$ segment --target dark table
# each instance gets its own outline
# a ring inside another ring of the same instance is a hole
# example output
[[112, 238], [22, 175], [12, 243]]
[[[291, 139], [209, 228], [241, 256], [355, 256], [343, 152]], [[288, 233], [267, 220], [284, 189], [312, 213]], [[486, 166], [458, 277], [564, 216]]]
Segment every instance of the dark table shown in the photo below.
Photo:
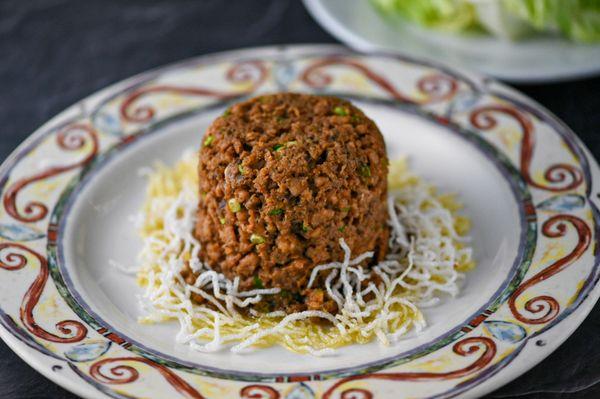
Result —
[[[328, 43], [336, 41], [312, 20], [298, 0], [25, 0], [0, 0], [0, 160], [4, 158], [38, 126], [76, 101], [110, 84], [145, 70], [185, 58], [223, 50], [262, 45], [293, 43]], [[539, 365], [518, 379], [491, 394], [490, 398], [554, 399], [600, 398], [600, 305], [596, 307], [582, 325], [560, 348]], [[516, 87], [544, 105], [569, 125], [582, 139], [596, 156], [600, 157], [600, 77], [570, 82]], [[0, 340], [0, 398], [76, 398], [44, 378], [21, 360]]]

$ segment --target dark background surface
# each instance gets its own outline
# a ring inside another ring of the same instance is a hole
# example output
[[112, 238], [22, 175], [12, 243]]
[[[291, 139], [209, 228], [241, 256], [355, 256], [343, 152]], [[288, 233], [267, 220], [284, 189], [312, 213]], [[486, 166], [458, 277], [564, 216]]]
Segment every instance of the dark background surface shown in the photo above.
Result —
[[[312, 20], [299, 0], [87, 0], [37, 0], [15, 1], [0, 0], [0, 159], [4, 159], [23, 140], [40, 125], [76, 101], [114, 82], [151, 68], [190, 57], [217, 51], [253, 46], [292, 43], [331, 43], [336, 41]], [[491, 394], [490, 398], [553, 399], [600, 398], [600, 307], [596, 307], [581, 326], [560, 348], [539, 365], [518, 379]], [[589, 147], [596, 157], [600, 156], [600, 77], [572, 82], [516, 87], [552, 111], [575, 131]], [[75, 397], [44, 378], [18, 358], [4, 343], [0, 341], [0, 399], [51, 398], [63, 399]]]

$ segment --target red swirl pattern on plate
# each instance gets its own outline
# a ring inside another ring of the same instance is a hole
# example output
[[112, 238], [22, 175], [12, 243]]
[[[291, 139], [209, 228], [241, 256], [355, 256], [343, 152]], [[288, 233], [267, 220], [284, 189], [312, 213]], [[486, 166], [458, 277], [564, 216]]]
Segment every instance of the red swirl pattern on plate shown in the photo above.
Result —
[[[204, 397], [194, 388], [170, 369], [162, 365], [148, 359], [141, 357], [118, 357], [104, 359], [96, 362], [91, 365], [89, 371], [91, 377], [101, 383], [108, 384], [127, 384], [136, 381], [139, 377], [139, 373], [134, 367], [124, 364], [117, 364], [123, 362], [133, 362], [142, 363], [151, 367], [158, 371], [171, 386], [184, 397], [192, 399], [204, 399]], [[117, 363], [107, 370], [108, 374], [104, 372], [102, 367]]]
[[237, 64], [230, 68], [226, 74], [226, 78], [229, 82], [236, 83], [242, 83], [247, 82], [251, 83], [251, 87], [247, 90], [240, 92], [228, 92], [198, 87], [184, 87], [169, 85], [159, 85], [142, 87], [129, 93], [120, 105], [120, 115], [123, 120], [128, 122], [139, 123], [149, 122], [154, 116], [156, 111], [152, 106], [147, 105], [143, 106], [133, 107], [136, 102], [141, 98], [149, 94], [162, 93], [169, 93], [182, 95], [195, 96], [211, 97], [223, 100], [233, 98], [253, 92], [264, 82], [268, 74], [266, 66], [261, 61], [245, 61]]
[[38, 303], [47, 281], [49, 272], [47, 261], [43, 256], [29, 248], [21, 244], [15, 243], [0, 243], [0, 268], [11, 271], [21, 269], [30, 263], [26, 255], [20, 252], [24, 252], [36, 258], [39, 264], [40, 270], [38, 275], [24, 296], [20, 308], [20, 319], [27, 330], [32, 334], [47, 341], [59, 343], [72, 343], [81, 341], [87, 336], [87, 329], [83, 324], [78, 321], [72, 320], [64, 320], [57, 323], [56, 326], [57, 330], [68, 336], [65, 337], [56, 335], [45, 330], [36, 323], [32, 312]]
[[512, 313], [516, 319], [524, 323], [531, 324], [543, 324], [555, 319], [560, 310], [560, 306], [557, 300], [551, 296], [545, 295], [537, 296], [528, 300], [523, 308], [532, 314], [538, 314], [545, 311], [545, 313], [536, 318], [529, 318], [520, 313], [516, 305], [516, 301], [521, 294], [529, 288], [543, 281], [560, 272], [580, 257], [589, 247], [591, 240], [591, 231], [587, 224], [583, 220], [571, 215], [562, 214], [556, 215], [546, 220], [542, 226], [542, 234], [550, 238], [559, 238], [565, 236], [567, 232], [567, 223], [571, 224], [575, 229], [578, 235], [578, 240], [576, 245], [571, 252], [535, 275], [520, 285], [511, 296], [508, 303]]
[[[429, 381], [453, 379], [463, 377], [474, 373], [485, 368], [492, 361], [496, 354], [496, 345], [492, 339], [481, 336], [477, 337], [469, 337], [455, 343], [453, 347], [453, 352], [461, 356], [466, 356], [474, 353], [479, 350], [484, 349], [478, 359], [466, 367], [456, 370], [443, 373], [423, 372], [378, 373], [374, 374], [356, 375], [344, 378], [340, 380], [330, 387], [323, 395], [322, 399], [330, 399], [334, 391], [342, 385], [350, 381], [370, 379], [397, 381]], [[350, 398], [353, 396], [343, 396], [346, 394], [363, 394], [365, 399], [372, 398], [372, 394], [365, 390], [360, 391], [355, 388], [341, 392], [341, 398]], [[370, 398], [367, 394], [371, 394]]]
[[394, 99], [401, 101], [418, 104], [426, 104], [448, 100], [454, 96], [458, 89], [458, 84], [454, 78], [438, 73], [431, 74], [420, 78], [416, 85], [418, 90], [427, 96], [425, 99], [414, 99], [400, 92], [384, 77], [358, 61], [339, 57], [328, 57], [313, 63], [303, 71], [300, 77], [304, 83], [313, 88], [323, 88], [331, 84], [333, 80], [330, 74], [325, 73], [324, 68], [332, 66], [343, 66], [351, 68], [359, 72], [380, 88], [386, 92]]
[[548, 185], [536, 182], [531, 176], [530, 169], [535, 144], [534, 131], [534, 126], [530, 118], [516, 109], [502, 105], [488, 105], [473, 110], [470, 115], [470, 124], [476, 128], [484, 131], [494, 129], [499, 122], [493, 114], [497, 113], [506, 115], [517, 121], [520, 126], [522, 133], [520, 160], [520, 167], [522, 176], [528, 184], [536, 188], [549, 191], [556, 192], [568, 191], [577, 187], [583, 182], [583, 175], [580, 169], [568, 164], [560, 163], [552, 165], [544, 171], [544, 177], [552, 185]]
[[342, 392], [341, 397], [341, 399], [373, 399], [374, 397], [372, 393], [366, 389], [360, 388], [351, 388]]
[[279, 399], [280, 395], [278, 391], [271, 387], [266, 385], [250, 385], [245, 387], [240, 390], [240, 395], [241, 399]]
[[67, 151], [73, 151], [81, 149], [89, 142], [91, 143], [90, 151], [84, 158], [79, 161], [72, 164], [52, 167], [37, 174], [20, 179], [12, 184], [5, 192], [3, 198], [3, 205], [9, 215], [15, 219], [22, 222], [35, 222], [43, 219], [48, 214], [48, 209], [46, 205], [38, 201], [31, 201], [26, 204], [21, 212], [17, 206], [17, 198], [20, 191], [32, 183], [47, 179], [87, 164], [97, 155], [98, 149], [98, 141], [96, 132], [92, 127], [86, 124], [78, 123], [67, 126], [59, 132], [56, 136], [57, 143], [60, 148]]

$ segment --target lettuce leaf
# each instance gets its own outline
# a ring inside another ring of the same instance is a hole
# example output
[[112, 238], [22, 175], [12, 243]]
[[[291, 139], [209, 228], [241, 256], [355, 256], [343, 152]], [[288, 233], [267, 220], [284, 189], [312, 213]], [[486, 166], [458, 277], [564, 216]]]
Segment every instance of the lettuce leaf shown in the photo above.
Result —
[[567, 37], [572, 40], [582, 42], [591, 42], [600, 41], [600, 0], [502, 0], [505, 8], [519, 17], [528, 22], [536, 29], [542, 31], [549, 31], [558, 30]]
[[384, 16], [389, 17], [399, 16], [405, 19], [420, 25], [438, 30], [454, 32], [462, 32], [478, 27], [475, 10], [470, 1], [466, 0], [371, 0], [376, 7]]
[[534, 30], [528, 22], [514, 13], [508, 11], [501, 1], [478, 1], [474, 3], [480, 24], [490, 33], [501, 38], [511, 40], [517, 40], [531, 34]]
[[495, 35], [511, 39], [518, 39], [533, 31], [548, 32], [559, 32], [569, 39], [580, 42], [600, 42], [600, 0], [370, 0], [385, 17], [399, 17], [425, 27], [443, 31], [456, 32], [474, 31], [483, 28]]

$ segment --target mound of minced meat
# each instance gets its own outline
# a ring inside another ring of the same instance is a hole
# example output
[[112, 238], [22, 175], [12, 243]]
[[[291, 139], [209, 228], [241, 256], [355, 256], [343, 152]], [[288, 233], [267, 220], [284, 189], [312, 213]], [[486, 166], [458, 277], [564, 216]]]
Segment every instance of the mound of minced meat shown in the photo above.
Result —
[[[355, 257], [367, 251], [375, 251], [371, 264], [385, 257], [388, 245], [387, 206], [387, 181], [388, 163], [383, 137], [374, 122], [349, 102], [335, 97], [283, 93], [257, 97], [234, 105], [214, 121], [205, 133], [201, 145], [198, 170], [200, 195], [195, 235], [202, 245], [200, 256], [210, 267], [232, 279], [239, 277], [241, 290], [281, 287], [280, 294], [267, 296], [257, 307], [262, 311], [284, 310], [290, 312], [312, 309], [336, 312], [337, 306], [327, 295], [324, 288], [326, 273], [321, 273], [310, 289], [306, 289], [313, 267], [333, 261], [342, 261], [344, 253], [338, 241], [342, 236]], [[193, 283], [194, 275], [189, 268], [184, 271], [185, 280]]]

